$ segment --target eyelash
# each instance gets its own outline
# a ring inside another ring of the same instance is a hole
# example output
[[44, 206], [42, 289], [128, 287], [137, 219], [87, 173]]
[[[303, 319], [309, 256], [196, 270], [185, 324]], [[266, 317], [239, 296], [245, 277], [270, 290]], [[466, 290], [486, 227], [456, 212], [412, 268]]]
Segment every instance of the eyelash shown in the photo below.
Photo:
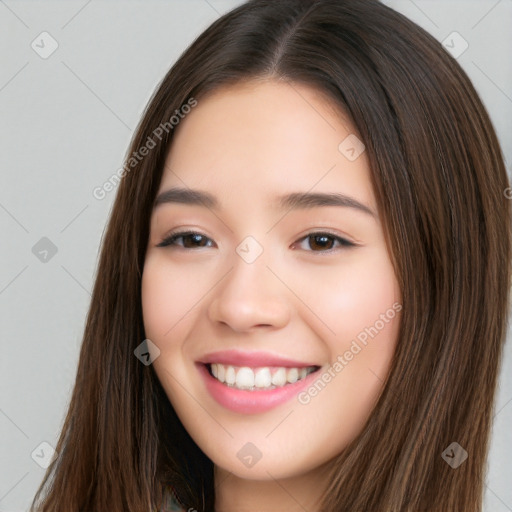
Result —
[[[341, 246], [336, 249], [330, 248], [330, 249], [319, 251], [305, 251], [309, 252], [331, 253], [344, 248], [348, 249], [357, 245], [347, 240], [332, 233], [320, 231], [316, 232], [312, 232], [307, 234], [297, 241], [300, 242], [314, 236], [321, 236], [328, 237], [337, 241]], [[180, 231], [171, 233], [155, 247], [180, 247], [186, 250], [194, 250], [192, 249], [183, 247], [176, 244], [176, 241], [180, 238], [188, 236], [200, 236], [210, 240], [212, 240], [201, 233], [193, 231]], [[195, 248], [202, 248], [200, 245]]]

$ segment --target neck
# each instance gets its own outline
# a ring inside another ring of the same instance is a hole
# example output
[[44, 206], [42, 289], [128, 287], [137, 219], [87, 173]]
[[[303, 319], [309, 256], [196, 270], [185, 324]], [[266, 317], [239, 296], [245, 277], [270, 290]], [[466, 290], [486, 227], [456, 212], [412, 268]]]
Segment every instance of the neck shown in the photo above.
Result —
[[325, 466], [317, 468], [310, 472], [299, 476], [282, 479], [276, 479], [269, 476], [269, 480], [251, 480], [241, 478], [215, 465], [214, 472], [215, 494], [215, 512], [280, 512], [284, 510], [288, 512], [320, 512], [321, 496], [328, 482], [326, 477], [329, 468]]

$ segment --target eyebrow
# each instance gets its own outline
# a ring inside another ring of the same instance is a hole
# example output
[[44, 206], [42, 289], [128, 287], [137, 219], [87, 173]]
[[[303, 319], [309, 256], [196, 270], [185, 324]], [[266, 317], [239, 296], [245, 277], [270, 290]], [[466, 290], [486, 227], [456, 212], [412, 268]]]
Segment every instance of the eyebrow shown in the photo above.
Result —
[[[343, 194], [335, 193], [311, 193], [296, 192], [277, 197], [277, 209], [286, 210], [308, 209], [318, 207], [325, 207], [332, 206], [352, 208], [376, 218], [377, 216], [371, 208], [352, 197]], [[210, 209], [216, 210], [220, 209], [220, 204], [217, 198], [213, 195], [207, 192], [188, 188], [175, 187], [167, 190], [159, 194], [155, 200], [154, 205], [155, 210], [159, 205], [167, 203], [178, 203], [182, 204], [203, 206]]]

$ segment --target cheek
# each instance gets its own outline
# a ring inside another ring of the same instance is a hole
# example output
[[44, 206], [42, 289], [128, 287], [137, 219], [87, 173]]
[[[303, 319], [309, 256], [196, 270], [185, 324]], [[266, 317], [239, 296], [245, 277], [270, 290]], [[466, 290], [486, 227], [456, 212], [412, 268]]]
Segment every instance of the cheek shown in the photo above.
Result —
[[[346, 343], [360, 335], [364, 338], [365, 329], [377, 324], [384, 337], [392, 337], [391, 326], [395, 311], [392, 304], [401, 302], [400, 293], [392, 265], [386, 253], [382, 249], [363, 253], [362, 251], [343, 258], [342, 263], [311, 268], [307, 273], [297, 271], [294, 281], [298, 294], [303, 301], [316, 315], [317, 329], [333, 349], [345, 350]], [[385, 326], [382, 325], [381, 315], [385, 315]]]
[[193, 314], [194, 307], [206, 293], [208, 289], [208, 283], [202, 278], [201, 269], [193, 269], [186, 272], [165, 260], [165, 255], [149, 254], [145, 262], [141, 286], [141, 297], [145, 330], [148, 338], [152, 337], [162, 342], [177, 337], [177, 333], [183, 329]]
[[[314, 400], [319, 412], [323, 410], [336, 416], [328, 401], [342, 404], [338, 418], [354, 433], [359, 429], [372, 408], [388, 372], [395, 348], [400, 324], [401, 295], [391, 262], [383, 249], [356, 254], [344, 260], [345, 264], [327, 268], [318, 268], [314, 275], [308, 274], [308, 281], [317, 283], [314, 289], [304, 281], [300, 283], [306, 301], [316, 313], [318, 319], [313, 320], [316, 332], [321, 333], [330, 357], [333, 376], [326, 388], [330, 390]], [[342, 414], [341, 410], [350, 411], [350, 420]]]
[[146, 262], [142, 278], [142, 292], [141, 290], [143, 317], [146, 335], [150, 339], [159, 339], [163, 337], [168, 329], [173, 325], [172, 321], [175, 310], [175, 288], [167, 286], [167, 280], [164, 274], [158, 271], [158, 267], [150, 263]]
[[160, 355], [154, 360], [153, 367], [171, 402], [179, 407], [182, 400], [177, 383], [185, 381], [186, 374], [180, 353], [183, 349], [182, 340], [186, 338], [194, 315], [193, 306], [197, 301], [196, 297], [198, 290], [191, 286], [190, 277], [185, 278], [184, 273], [180, 272], [160, 255], [152, 253], [147, 255], [141, 282], [141, 296], [144, 327], [146, 337], [159, 347]]
[[[342, 449], [345, 444], [359, 432], [371, 411], [387, 375], [394, 352], [400, 324], [401, 296], [392, 266], [386, 254], [376, 253], [347, 265], [345, 269], [340, 265], [336, 271], [330, 270], [325, 276], [317, 275], [318, 289], [329, 290], [328, 293], [311, 294], [310, 299], [321, 316], [322, 321], [333, 331], [325, 335], [324, 342], [328, 347], [331, 359], [330, 375], [325, 376], [328, 384], [319, 383], [308, 390], [303, 403], [308, 402], [308, 409], [321, 417], [335, 429], [337, 425], [344, 424], [343, 434], [337, 437], [337, 448]], [[322, 279], [326, 279], [329, 272], [332, 285], [328, 288]]]

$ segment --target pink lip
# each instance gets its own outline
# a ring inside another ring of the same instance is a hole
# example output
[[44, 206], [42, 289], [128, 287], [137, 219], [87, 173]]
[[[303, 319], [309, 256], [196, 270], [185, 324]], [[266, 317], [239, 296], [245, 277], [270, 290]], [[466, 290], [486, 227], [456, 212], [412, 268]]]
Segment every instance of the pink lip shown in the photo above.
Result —
[[313, 372], [306, 377], [292, 384], [288, 384], [282, 387], [271, 390], [265, 390], [249, 391], [227, 386], [216, 379], [210, 374], [206, 364], [198, 363], [197, 366], [206, 386], [206, 388], [215, 401], [227, 409], [242, 414], [255, 414], [265, 412], [290, 400], [294, 397], [302, 390], [311, 384], [312, 381], [318, 378], [318, 371]]
[[281, 357], [271, 353], [265, 352], [246, 352], [238, 350], [224, 350], [210, 353], [204, 356], [199, 362], [204, 364], [219, 363], [226, 365], [255, 367], [268, 367], [272, 366], [277, 367], [300, 368], [312, 366], [316, 366], [315, 363], [302, 362]]

